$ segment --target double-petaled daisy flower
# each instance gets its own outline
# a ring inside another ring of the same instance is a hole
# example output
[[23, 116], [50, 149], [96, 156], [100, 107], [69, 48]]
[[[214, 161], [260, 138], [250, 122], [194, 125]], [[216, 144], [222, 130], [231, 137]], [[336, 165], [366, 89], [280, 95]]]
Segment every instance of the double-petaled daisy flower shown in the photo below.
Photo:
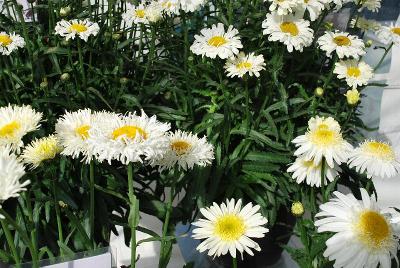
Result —
[[361, 3], [361, 10], [365, 8], [373, 12], [378, 12], [381, 7], [381, 0], [362, 0]]
[[42, 114], [32, 109], [31, 106], [24, 106], [8, 105], [8, 106], [0, 108], [0, 146], [8, 145], [15, 151], [18, 153], [23, 144], [22, 138], [28, 133], [37, 129], [42, 118]]
[[186, 12], [193, 12], [199, 9], [205, 4], [207, 0], [180, 0], [181, 9]]
[[396, 24], [392, 23], [393, 24], [382, 26], [376, 33], [378, 37], [383, 43], [388, 44], [395, 43], [393, 44], [399, 45], [400, 43], [400, 24]]
[[352, 88], [356, 88], [359, 86], [367, 85], [369, 80], [373, 77], [373, 69], [369, 65], [362, 61], [358, 62], [357, 60], [346, 60], [335, 63], [335, 67], [333, 72], [337, 75], [339, 79], [345, 79], [348, 86]]
[[304, 0], [264, 0], [264, 2], [269, 2], [271, 3], [269, 9], [269, 10], [273, 12], [274, 11], [279, 15], [286, 15], [290, 13], [294, 13], [298, 7], [301, 5]]
[[377, 31], [381, 28], [381, 24], [375, 20], [370, 20], [363, 17], [359, 17], [351, 20], [350, 26], [353, 28], [358, 28], [364, 31], [370, 30], [373, 31]]
[[146, 12], [146, 7], [144, 4], [140, 4], [137, 6], [127, 3], [127, 7], [126, 12], [122, 14], [122, 18], [125, 23], [129, 26], [131, 26], [134, 24], [138, 24], [142, 23], [147, 24], [149, 23]]
[[229, 58], [239, 53], [239, 49], [244, 48], [238, 35], [238, 30], [234, 28], [230, 25], [226, 32], [223, 23], [219, 23], [216, 25], [212, 25], [211, 28], [206, 28], [201, 30], [201, 35], [195, 35], [195, 40], [190, 49], [194, 54], [214, 58], [218, 57], [222, 59]]
[[3, 55], [10, 55], [13, 51], [19, 49], [17, 48], [22, 48], [25, 46], [25, 42], [23, 38], [19, 35], [14, 33], [9, 34], [5, 32], [0, 32], [0, 53]]
[[396, 175], [400, 172], [400, 163], [394, 150], [388, 143], [374, 140], [367, 140], [359, 145], [359, 147], [355, 148], [348, 161], [349, 167], [355, 167], [356, 171], [360, 173], [366, 173], [369, 178], [373, 177], [388, 178], [392, 177]]
[[393, 216], [378, 207], [375, 196], [370, 197], [365, 189], [360, 189], [362, 200], [358, 200], [351, 194], [345, 195], [339, 192], [334, 192], [335, 198], [324, 204], [320, 205], [320, 211], [316, 216], [315, 226], [318, 228], [318, 232], [331, 232], [336, 233], [326, 241], [327, 248], [323, 255], [330, 260], [335, 262], [334, 267], [355, 268], [374, 267], [391, 268], [391, 257], [396, 258], [399, 237], [394, 230]]
[[21, 184], [20, 179], [25, 173], [24, 166], [17, 158], [15, 154], [13, 154], [8, 146], [2, 146], [0, 149], [0, 201], [2, 202], [10, 198], [14, 197], [18, 197], [20, 192], [25, 191], [27, 186], [31, 181], [27, 180], [22, 183]]
[[92, 126], [89, 131], [89, 136], [88, 140], [91, 151], [100, 163], [106, 159], [109, 163], [113, 160], [117, 160], [125, 164], [132, 162], [143, 162], [144, 160], [151, 161], [161, 158], [169, 146], [166, 133], [170, 128], [169, 124], [158, 122], [156, 116], [148, 117], [143, 111], [140, 116], [135, 113], [129, 113], [125, 115], [116, 114], [104, 112], [98, 113]]
[[336, 51], [336, 53], [340, 59], [347, 57], [352, 57], [357, 59], [361, 56], [365, 54], [365, 46], [363, 41], [357, 37], [344, 32], [337, 31], [333, 32], [328, 31], [322, 36], [317, 41], [319, 46], [321, 50], [325, 51], [327, 56], [331, 57], [332, 53]]
[[60, 145], [56, 136], [51, 134], [50, 136], [34, 140], [28, 145], [24, 149], [21, 155], [23, 162], [31, 166], [32, 169], [37, 168], [43, 161], [48, 160], [55, 158], [57, 154], [58, 154], [62, 151], [62, 147]]
[[308, 14], [311, 21], [315, 21], [319, 16], [324, 9], [325, 9], [327, 2], [326, 0], [303, 0], [301, 4], [302, 5], [299, 5], [297, 13], [299, 11], [303, 12], [307, 11]]
[[[322, 177], [321, 179], [322, 161], [317, 166], [313, 160], [307, 160], [303, 157], [298, 157], [292, 165], [288, 168], [287, 172], [293, 173], [291, 178], [295, 179], [298, 184], [305, 182], [308, 185], [312, 186], [321, 187]], [[338, 168], [336, 167], [332, 168], [326, 165], [325, 170], [325, 174], [324, 185], [327, 185], [328, 182], [332, 182], [338, 174]]]
[[255, 53], [246, 54], [241, 51], [236, 57], [228, 59], [224, 67], [227, 73], [228, 77], [232, 77], [236, 76], [242, 78], [246, 73], [250, 76], [254, 76], [259, 77], [260, 75], [260, 71], [265, 70], [265, 64], [263, 55], [256, 56]]
[[180, 6], [180, 1], [178, 0], [159, 0], [158, 2], [161, 7], [163, 12], [169, 15], [172, 14], [179, 14]]
[[86, 19], [82, 20], [77, 20], [75, 19], [70, 21], [62, 20], [58, 22], [57, 23], [55, 29], [56, 33], [61, 36], [66, 38], [66, 40], [73, 39], [75, 39], [75, 37], [78, 37], [86, 42], [91, 35], [96, 36], [100, 29], [98, 24], [94, 22], [92, 22]]
[[251, 202], [242, 208], [242, 201], [231, 199], [220, 205], [214, 203], [211, 207], [199, 209], [201, 213], [206, 219], [200, 219], [192, 224], [198, 227], [193, 230], [193, 237], [196, 239], [206, 239], [196, 248], [201, 252], [208, 251], [208, 256], [219, 256], [227, 254], [229, 252], [232, 257], [236, 259], [236, 250], [242, 255], [244, 251], [253, 256], [252, 250], [260, 251], [261, 249], [257, 243], [250, 238], [262, 238], [269, 230], [263, 226], [268, 222], [266, 218], [261, 215], [259, 205], [253, 206]]
[[276, 13], [271, 13], [266, 15], [266, 19], [263, 21], [262, 26], [264, 28], [263, 33], [264, 35], [268, 35], [268, 40], [273, 41], [278, 41], [284, 43], [286, 46], [288, 51], [291, 52], [294, 50], [303, 51], [303, 48], [311, 45], [313, 38], [313, 31], [310, 27], [310, 22], [292, 15], [280, 16]]
[[298, 147], [294, 154], [296, 156], [300, 156], [307, 160], [312, 160], [318, 166], [322, 159], [324, 158], [329, 167], [334, 168], [335, 166], [335, 161], [339, 166], [342, 162], [346, 162], [353, 147], [348, 142], [344, 140], [341, 133], [339, 124], [332, 118], [317, 117], [309, 119], [309, 128], [306, 133], [295, 138], [292, 142]]
[[192, 169], [196, 165], [201, 166], [205, 166], [212, 163], [212, 161], [214, 158], [213, 146], [207, 142], [206, 137], [198, 138], [197, 135], [177, 130], [177, 131], [168, 133], [167, 137], [169, 146], [166, 149], [165, 153], [158, 159], [154, 159], [151, 164], [154, 166], [159, 166], [160, 171], [161, 170], [174, 168], [176, 166], [180, 169], [182, 168], [183, 170]]
[[91, 154], [89, 148], [88, 140], [89, 136], [89, 131], [93, 124], [95, 115], [93, 115], [91, 109], [85, 109], [83, 110], [79, 110], [75, 112], [67, 112], [57, 120], [57, 122], [55, 126], [56, 134], [60, 144], [63, 148], [61, 154], [69, 156], [73, 158], [77, 158], [83, 155], [85, 162], [90, 162], [91, 158]]

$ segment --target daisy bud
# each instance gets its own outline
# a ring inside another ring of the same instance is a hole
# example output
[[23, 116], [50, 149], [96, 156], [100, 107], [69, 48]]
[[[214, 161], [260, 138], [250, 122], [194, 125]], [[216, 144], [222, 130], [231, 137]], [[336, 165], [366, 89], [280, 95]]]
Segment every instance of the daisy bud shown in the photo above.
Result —
[[304, 209], [303, 204], [299, 201], [297, 201], [293, 203], [291, 207], [291, 213], [296, 217], [301, 217], [304, 213]]
[[355, 88], [351, 90], [348, 90], [345, 95], [347, 99], [348, 104], [351, 105], [355, 105], [359, 102], [360, 98], [360, 93]]
[[71, 8], [69, 6], [61, 8], [59, 12], [61, 17], [65, 17], [69, 15], [71, 11]]
[[40, 88], [43, 89], [47, 88], [48, 87], [48, 83], [47, 80], [43, 80], [40, 84]]
[[120, 83], [125, 85], [126, 84], [129, 82], [129, 79], [125, 77], [121, 77], [123, 78], [120, 78]]
[[116, 33], [112, 34], [112, 39], [115, 40], [119, 40], [121, 38], [121, 34], [119, 33]]
[[65, 82], [69, 80], [70, 78], [70, 77], [69, 73], [63, 73], [60, 77], [61, 81]]
[[321, 87], [317, 87], [316, 89], [315, 87], [314, 94], [319, 97], [323, 96], [324, 92], [324, 89]]
[[373, 43], [373, 41], [372, 40], [368, 40], [365, 45], [367, 48], [371, 47]]

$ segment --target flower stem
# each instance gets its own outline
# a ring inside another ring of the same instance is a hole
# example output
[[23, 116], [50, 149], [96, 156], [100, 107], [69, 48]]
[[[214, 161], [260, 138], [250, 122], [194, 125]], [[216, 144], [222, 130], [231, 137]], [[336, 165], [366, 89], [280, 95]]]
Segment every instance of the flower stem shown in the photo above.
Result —
[[232, 266], [233, 268], [237, 268], [237, 259], [236, 258], [232, 258]]
[[134, 194], [133, 179], [133, 164], [129, 163], [127, 168], [128, 174], [128, 195], [130, 204], [129, 223], [131, 230], [131, 240], [130, 244], [131, 250], [131, 268], [135, 268], [136, 266], [136, 228], [138, 224], [139, 214], [139, 201]]
[[327, 200], [326, 201], [325, 188], [325, 171], [326, 163], [325, 158], [322, 158], [321, 167], [321, 183], [322, 199], [324, 204]]
[[[53, 193], [54, 199], [54, 203], [56, 215], [57, 224], [59, 240], [62, 244], [64, 242], [63, 235], [63, 234], [60, 210], [58, 202], [57, 194], [56, 189], [56, 184], [54, 179], [52, 182]], [[60, 253], [62, 256], [62, 252], [60, 249]]]
[[393, 47], [394, 43], [392, 42], [389, 47], [385, 49], [385, 52], [377, 65], [375, 66], [374, 71], [375, 72], [381, 65], [386, 57], [388, 53], [391, 49]]
[[89, 213], [90, 233], [90, 239], [93, 243], [94, 245], [94, 215], [95, 217], [94, 208], [95, 197], [94, 186], [95, 185], [94, 178], [94, 170], [95, 166], [94, 164], [94, 160], [91, 160], [90, 163], [90, 209]]
[[167, 235], [172, 209], [172, 202], [174, 198], [175, 190], [175, 180], [174, 178], [170, 189], [170, 195], [167, 202], [167, 206], [166, 210], [165, 219], [163, 224], [162, 237], [161, 244], [160, 257], [159, 264], [159, 268], [164, 267], [166, 267], [168, 263], [168, 258], [166, 258], [167, 254], [168, 254], [167, 245], [168, 245], [165, 240], [165, 239]]
[[7, 242], [9, 246], [11, 252], [13, 256], [16, 266], [16, 267], [20, 267], [21, 260], [17, 251], [14, 243], [13, 238], [10, 231], [8, 227], [8, 224], [4, 221], [6, 220], [1, 220], [1, 223], [3, 231], [6, 237]]
[[78, 37], [78, 52], [79, 58], [80, 70], [82, 78], [82, 83], [84, 88], [86, 89], [86, 78], [84, 68], [83, 60], [83, 56], [81, 44], [81, 41]]

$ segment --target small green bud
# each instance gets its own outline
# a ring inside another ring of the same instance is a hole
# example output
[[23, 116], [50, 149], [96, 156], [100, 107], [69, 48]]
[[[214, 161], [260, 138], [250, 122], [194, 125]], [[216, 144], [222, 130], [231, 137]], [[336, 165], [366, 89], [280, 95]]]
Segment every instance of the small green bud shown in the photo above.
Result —
[[316, 96], [320, 97], [323, 96], [324, 92], [324, 89], [321, 87], [317, 87], [314, 92]]
[[302, 203], [298, 201], [297, 201], [293, 203], [291, 207], [291, 213], [296, 217], [301, 217], [304, 213], [304, 208]]
[[47, 80], [43, 80], [40, 84], [40, 88], [42, 89], [46, 89], [48, 87], [48, 83]]
[[69, 80], [70, 78], [70, 77], [69, 73], [63, 73], [60, 77], [61, 81], [65, 82]]
[[367, 42], [365, 44], [366, 47], [368, 48], [372, 46], [373, 42], [372, 40], [367, 40]]
[[121, 38], [121, 34], [119, 33], [116, 33], [112, 34], [112, 39], [115, 40], [119, 40]]
[[65, 17], [69, 15], [71, 11], [71, 8], [68, 6], [64, 7], [62, 7], [59, 12], [59, 13], [61, 17]]
[[120, 83], [124, 85], [126, 85], [129, 81], [130, 80], [126, 77], [121, 77], [120, 79]]

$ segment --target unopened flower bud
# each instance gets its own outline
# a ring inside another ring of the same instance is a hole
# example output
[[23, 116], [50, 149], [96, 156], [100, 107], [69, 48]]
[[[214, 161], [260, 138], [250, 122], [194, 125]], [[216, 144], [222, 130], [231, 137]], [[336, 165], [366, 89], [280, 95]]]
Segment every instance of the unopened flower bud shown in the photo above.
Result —
[[69, 80], [70, 78], [70, 77], [69, 73], [63, 73], [60, 77], [61, 81], [63, 81], [64, 82]]
[[357, 89], [351, 89], [353, 90], [348, 90], [345, 95], [347, 99], [348, 104], [351, 105], [355, 105], [359, 102], [360, 98], [360, 94]]
[[301, 217], [304, 213], [304, 208], [302, 203], [298, 201], [297, 201], [293, 203], [291, 207], [291, 212], [294, 216], [298, 217]]
[[367, 48], [372, 46], [373, 42], [372, 40], [367, 40], [367, 43], [366, 41], [365, 45]]
[[62, 7], [59, 12], [61, 17], [65, 17], [69, 15], [71, 11], [71, 9], [68, 5], [67, 7]]
[[46, 89], [48, 87], [48, 83], [46, 78], [45, 80], [43, 80], [40, 84], [40, 88], [42, 89]]
[[120, 79], [120, 83], [125, 85], [126, 84], [130, 81], [129, 80], [127, 77], [121, 77]]
[[112, 34], [112, 39], [115, 40], [119, 40], [121, 38], [121, 34], [119, 33], [116, 33]]
[[322, 87], [319, 87], [315, 88], [315, 92], [314, 90], [315, 95], [319, 97], [323, 96], [324, 92], [324, 89]]

